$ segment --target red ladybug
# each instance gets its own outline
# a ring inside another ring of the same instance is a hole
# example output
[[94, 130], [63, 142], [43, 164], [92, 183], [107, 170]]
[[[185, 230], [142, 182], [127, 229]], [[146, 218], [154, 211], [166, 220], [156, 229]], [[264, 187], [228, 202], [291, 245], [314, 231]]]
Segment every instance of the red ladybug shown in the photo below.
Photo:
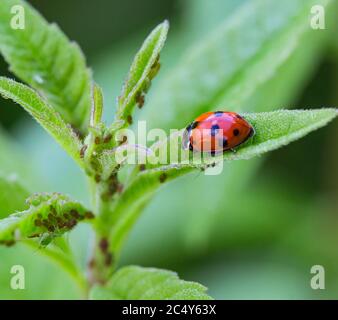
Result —
[[183, 144], [184, 148], [188, 148], [192, 151], [204, 152], [208, 152], [214, 155], [217, 153], [232, 149], [243, 143], [253, 136], [255, 132], [253, 127], [241, 116], [234, 112], [217, 111], [215, 112], [207, 112], [201, 115], [192, 122], [185, 130], [183, 138]]

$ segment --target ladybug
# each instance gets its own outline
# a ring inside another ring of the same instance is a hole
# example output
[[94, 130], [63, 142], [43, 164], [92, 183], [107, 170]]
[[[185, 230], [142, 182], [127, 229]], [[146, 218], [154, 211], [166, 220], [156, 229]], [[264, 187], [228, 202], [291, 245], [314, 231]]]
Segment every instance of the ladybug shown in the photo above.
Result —
[[207, 112], [201, 115], [185, 128], [183, 139], [183, 147], [192, 151], [207, 152], [213, 156], [218, 153], [233, 149], [246, 141], [256, 133], [252, 125], [245, 120], [242, 116], [234, 112], [217, 111], [215, 112]]

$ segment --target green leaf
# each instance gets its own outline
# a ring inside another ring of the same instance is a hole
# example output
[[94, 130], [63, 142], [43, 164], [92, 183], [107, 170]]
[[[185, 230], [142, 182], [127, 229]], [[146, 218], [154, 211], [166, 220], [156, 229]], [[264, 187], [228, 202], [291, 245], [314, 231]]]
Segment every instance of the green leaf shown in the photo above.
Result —
[[0, 94], [7, 98], [11, 99], [22, 106], [28, 113], [32, 115], [35, 120], [55, 139], [82, 168], [83, 162], [80, 155], [82, 144], [70, 126], [66, 124], [59, 114], [48, 104], [44, 101], [38, 93], [24, 85], [4, 77], [0, 77]]
[[45, 193], [43, 194], [35, 194], [26, 200], [29, 205], [29, 209], [11, 215], [7, 218], [0, 220], [0, 243], [9, 246], [15, 244], [16, 241], [39, 237], [41, 245], [48, 245], [52, 239], [61, 235], [75, 227], [78, 221], [93, 219], [93, 214], [85, 209], [79, 202], [71, 200], [67, 196], [56, 193], [49, 194]]
[[[286, 145], [293, 141], [301, 138], [311, 132], [324, 126], [338, 115], [338, 110], [333, 108], [324, 108], [315, 110], [281, 110], [269, 112], [255, 113], [244, 113], [243, 116], [255, 129], [255, 135], [246, 142], [238, 147], [235, 152], [227, 151], [222, 154], [213, 157], [206, 155], [201, 159], [201, 163], [195, 163], [191, 152], [181, 152], [176, 163], [171, 162], [170, 165], [177, 169], [189, 167], [200, 167], [224, 160], [226, 161], [237, 160], [246, 160], [273, 150]], [[154, 145], [153, 154], [158, 153], [160, 149], [167, 151], [167, 161], [170, 162], [170, 153], [182, 149], [182, 141], [184, 129], [171, 135], [167, 141], [161, 144]]]
[[136, 55], [130, 69], [128, 77], [124, 85], [120, 98], [119, 96], [117, 110], [116, 121], [123, 121], [123, 126], [126, 126], [130, 119], [133, 109], [138, 102], [139, 99], [143, 99], [145, 94], [148, 90], [152, 80], [156, 75], [160, 67], [159, 60], [159, 55], [166, 39], [169, 27], [168, 21], [165, 21], [156, 27], [147, 38], [139, 51]]
[[0, 218], [3, 218], [16, 211], [24, 210], [26, 206], [25, 204], [25, 200], [29, 195], [29, 193], [19, 180], [15, 175], [5, 176], [0, 173]]
[[182, 150], [182, 146], [181, 139], [184, 129], [170, 136], [167, 142], [155, 144], [153, 150], [155, 154], [161, 149], [167, 152], [167, 165], [150, 166], [147, 170], [138, 173], [129, 183], [121, 195], [111, 209], [112, 215], [107, 214], [102, 218], [106, 227], [113, 225], [110, 234], [110, 249], [117, 257], [129, 232], [139, 216], [141, 211], [154, 193], [160, 186], [167, 182], [198, 169], [204, 169], [214, 163], [223, 161], [240, 160], [246, 160], [276, 149], [298, 139], [315, 130], [325, 125], [332, 120], [338, 115], [337, 109], [328, 109], [310, 110], [284, 110], [262, 113], [242, 114], [253, 126], [256, 132], [254, 136], [245, 143], [237, 148], [236, 152], [228, 151], [215, 157], [205, 155], [203, 159], [197, 158], [197, 163], [195, 162], [196, 158], [192, 158], [192, 152], [181, 152], [176, 163], [170, 163], [170, 152], [177, 154], [177, 150]]
[[179, 279], [176, 273], [166, 270], [151, 268], [144, 268], [137, 266], [127, 266], [116, 272], [109, 281], [107, 285], [103, 287], [99, 286], [94, 287], [90, 294], [91, 299], [114, 300], [211, 300], [212, 298], [206, 294], [207, 288], [195, 282], [190, 282]]
[[[10, 66], [10, 70], [21, 79], [44, 95], [52, 106], [60, 113], [65, 120], [70, 123], [76, 128], [84, 133], [89, 121], [90, 108], [91, 102], [90, 98], [91, 72], [87, 69], [85, 59], [79, 47], [74, 43], [69, 41], [56, 24], [48, 24], [43, 17], [28, 4], [24, 1], [16, 0], [1, 0], [0, 13], [0, 51]], [[24, 29], [16, 29], [11, 27], [12, 19], [15, 19], [15, 14], [11, 10], [16, 4], [24, 7], [25, 21]]]
[[92, 90], [92, 99], [93, 101], [92, 106], [90, 123], [91, 127], [96, 127], [101, 121], [103, 110], [103, 96], [102, 89], [96, 84], [94, 84]]

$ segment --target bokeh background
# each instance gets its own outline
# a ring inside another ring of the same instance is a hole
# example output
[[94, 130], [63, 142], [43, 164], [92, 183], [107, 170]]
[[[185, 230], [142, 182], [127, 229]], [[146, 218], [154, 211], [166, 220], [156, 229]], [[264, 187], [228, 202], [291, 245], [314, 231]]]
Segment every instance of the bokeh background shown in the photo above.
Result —
[[[338, 158], [337, 138], [338, 128], [336, 121], [326, 127], [286, 147], [254, 160], [227, 163], [221, 176], [206, 176], [196, 173], [174, 182], [159, 191], [151, 205], [147, 208], [130, 236], [122, 257], [121, 265], [132, 264], [165, 268], [177, 271], [183, 279], [197, 281], [207, 286], [211, 295], [218, 299], [311, 299], [338, 298]], [[250, 0], [97, 0], [59, 0], [55, 1], [31, 0], [32, 4], [50, 21], [56, 21], [68, 36], [80, 44], [94, 72], [94, 79], [104, 88], [107, 122], [113, 119], [115, 101], [134, 55], [145, 37], [154, 26], [165, 19], [169, 19], [171, 26], [168, 41], [161, 57], [163, 66], [151, 89], [142, 117], [149, 120], [150, 126], [182, 128], [186, 123], [184, 117], [167, 121], [165, 109], [156, 95], [157, 89], [188, 49], [193, 45], [207, 39], [209, 34]], [[88, 204], [86, 183], [80, 171], [56, 144], [22, 109], [2, 98], [0, 109], [0, 158], [6, 173], [20, 174], [31, 191], [54, 191], [65, 192]], [[300, 47], [297, 51], [260, 91], [245, 102], [245, 110], [270, 110], [280, 108], [316, 108], [338, 105], [338, 62], [337, 25], [331, 24], [329, 30], [314, 32], [308, 43], [315, 43], [316, 32], [331, 33], [316, 49]], [[79, 292], [68, 275], [37, 252], [18, 245], [12, 248], [0, 248], [0, 298], [27, 299], [79, 298]], [[81, 225], [68, 237], [80, 261], [85, 266], [88, 250], [88, 229]], [[26, 290], [14, 291], [9, 288], [10, 266], [21, 263], [26, 269]], [[310, 288], [311, 266], [320, 264], [326, 268], [326, 290], [314, 290]], [[279, 5], [288, 5], [293, 1], [276, 2], [276, 11], [267, 12], [272, 22], [278, 18]], [[9, 75], [6, 64], [0, 56], [0, 75]], [[16, 150], [15, 157], [6, 160], [6, 148]]]

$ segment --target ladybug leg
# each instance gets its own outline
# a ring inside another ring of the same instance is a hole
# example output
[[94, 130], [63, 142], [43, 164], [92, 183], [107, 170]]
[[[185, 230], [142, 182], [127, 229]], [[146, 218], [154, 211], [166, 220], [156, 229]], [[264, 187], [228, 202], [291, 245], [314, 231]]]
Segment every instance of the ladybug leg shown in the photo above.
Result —
[[215, 157], [216, 153], [215, 151], [210, 151], [210, 153], [211, 157]]

